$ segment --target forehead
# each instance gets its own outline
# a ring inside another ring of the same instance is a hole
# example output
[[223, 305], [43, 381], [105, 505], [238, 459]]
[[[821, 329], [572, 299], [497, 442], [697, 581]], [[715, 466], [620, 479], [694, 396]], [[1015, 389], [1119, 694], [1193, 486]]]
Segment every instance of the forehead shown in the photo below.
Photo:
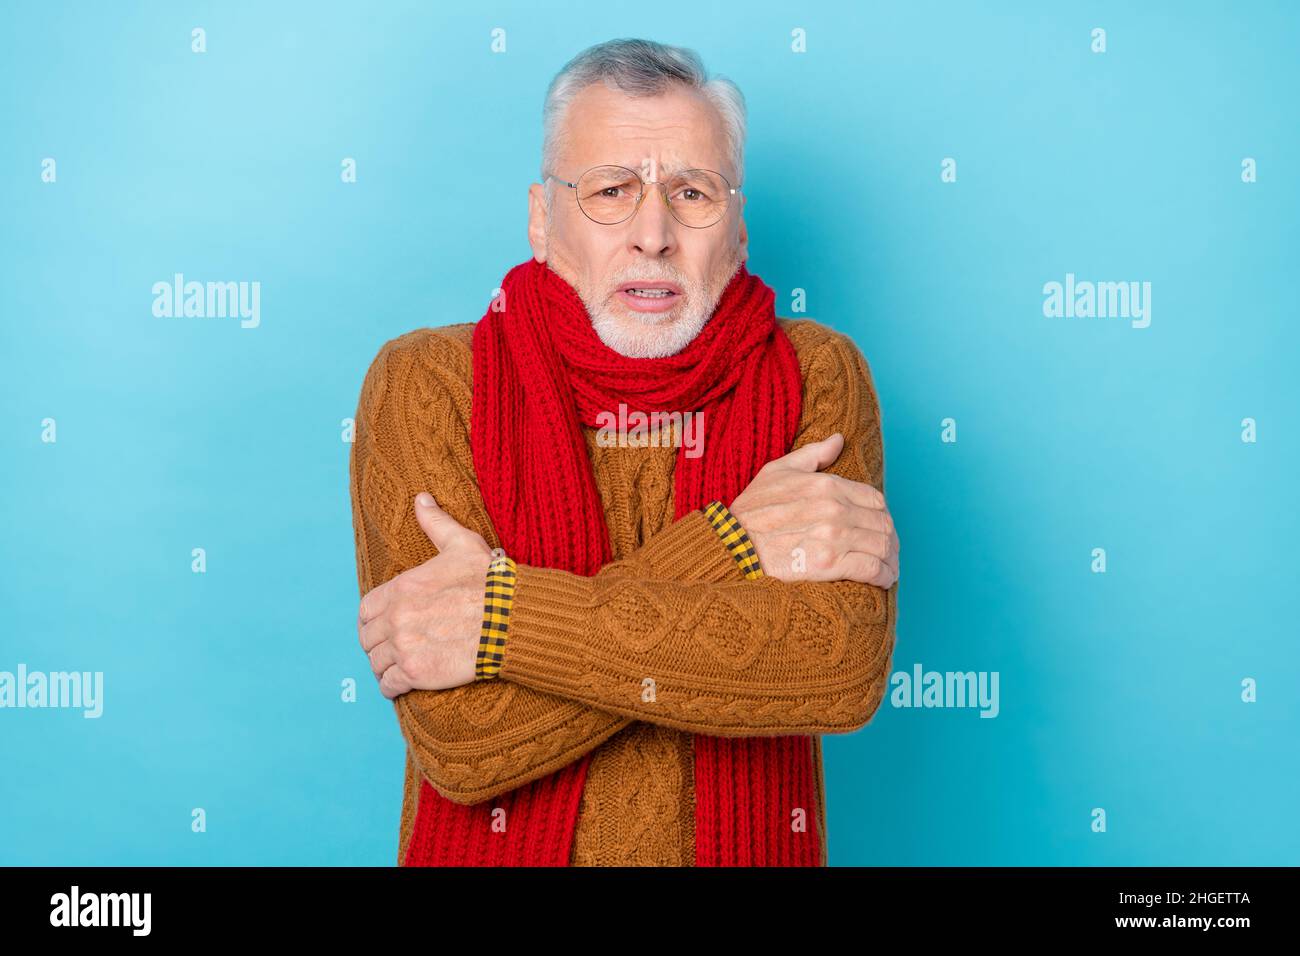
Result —
[[577, 175], [592, 165], [611, 163], [638, 169], [647, 162], [653, 163], [659, 173], [668, 174], [685, 168], [702, 167], [732, 175], [723, 121], [716, 108], [701, 93], [683, 86], [675, 86], [659, 95], [636, 98], [596, 82], [576, 94], [564, 116], [559, 154], [567, 172]]

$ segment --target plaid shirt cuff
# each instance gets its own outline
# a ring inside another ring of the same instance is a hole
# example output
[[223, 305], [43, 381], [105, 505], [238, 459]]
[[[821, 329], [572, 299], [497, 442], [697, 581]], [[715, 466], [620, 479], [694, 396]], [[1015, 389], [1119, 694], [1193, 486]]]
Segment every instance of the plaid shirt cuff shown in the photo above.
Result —
[[764, 576], [753, 544], [736, 517], [719, 501], [715, 501], [702, 508], [703, 513], [739, 565], [741, 571], [747, 579], [756, 579]]
[[476, 663], [475, 680], [498, 678], [504, 658], [504, 652], [510, 612], [513, 599], [517, 572], [515, 562], [500, 549], [496, 549], [486, 574], [484, 612]]

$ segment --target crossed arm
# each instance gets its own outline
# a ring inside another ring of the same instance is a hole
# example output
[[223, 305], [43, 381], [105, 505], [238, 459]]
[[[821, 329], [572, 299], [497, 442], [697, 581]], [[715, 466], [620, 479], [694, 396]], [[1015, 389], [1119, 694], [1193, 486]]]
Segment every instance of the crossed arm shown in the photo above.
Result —
[[[642, 720], [700, 734], [738, 736], [848, 732], [868, 723], [883, 696], [894, 642], [896, 590], [848, 580], [747, 580], [704, 516], [695, 512], [671, 524], [623, 559], [611, 562], [590, 578], [555, 569], [520, 565], [501, 678], [475, 681], [445, 690], [413, 690], [394, 699], [400, 726], [418, 767], [444, 797], [467, 805], [491, 798], [570, 764], [633, 721]], [[412, 362], [396, 350], [377, 359], [363, 386], [351, 472], [361, 594], [437, 554], [427, 537], [410, 531], [410, 502], [419, 491], [430, 490], [454, 520], [497, 545], [475, 486], [465, 434], [445, 435], [441, 454], [413, 447], [404, 396]], [[855, 348], [837, 340], [818, 347], [825, 354], [810, 363], [805, 385], [805, 411], [796, 449], [840, 431], [844, 449], [825, 472], [884, 489], [879, 409], [867, 365]], [[377, 509], [378, 494], [406, 508]]]

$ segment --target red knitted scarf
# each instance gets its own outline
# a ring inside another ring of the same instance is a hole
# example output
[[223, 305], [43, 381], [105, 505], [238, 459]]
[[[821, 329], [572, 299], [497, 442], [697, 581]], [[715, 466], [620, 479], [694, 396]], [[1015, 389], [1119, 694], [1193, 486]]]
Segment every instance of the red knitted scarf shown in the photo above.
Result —
[[[701, 333], [678, 355], [653, 359], [627, 359], [601, 342], [576, 291], [549, 267], [530, 259], [507, 272], [501, 293], [476, 327], [473, 340], [473, 395], [470, 442], [481, 495], [505, 551], [520, 564], [559, 568], [589, 577], [613, 559], [606, 521], [582, 431], [624, 403], [632, 412], [703, 412], [703, 453], [687, 456], [683, 445], [675, 463], [675, 515], [679, 518], [715, 499], [729, 505], [767, 461], [789, 452], [801, 411], [801, 377], [794, 348], [775, 320], [773, 291], [741, 263]], [[815, 866], [821, 862], [811, 736], [722, 737], [694, 736], [695, 866]], [[569, 766], [494, 799], [466, 807], [443, 798], [423, 778], [405, 865], [568, 865], [591, 751]], [[790, 811], [798, 806], [807, 809], [806, 828], [794, 833]], [[493, 832], [492, 812], [505, 809], [505, 832]]]

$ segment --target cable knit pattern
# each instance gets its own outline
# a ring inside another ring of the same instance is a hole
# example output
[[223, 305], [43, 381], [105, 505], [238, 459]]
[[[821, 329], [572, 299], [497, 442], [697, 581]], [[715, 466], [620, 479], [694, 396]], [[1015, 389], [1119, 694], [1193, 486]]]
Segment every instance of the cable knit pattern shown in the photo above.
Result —
[[[582, 792], [572, 851], [573, 865], [691, 865], [695, 862], [692, 736], [800, 735], [812, 738], [818, 807], [812, 808], [825, 862], [825, 809], [819, 734], [851, 731], [868, 723], [883, 697], [894, 643], [897, 584], [887, 590], [851, 582], [789, 583], [766, 577], [748, 581], [703, 515], [698, 510], [674, 521], [674, 448], [598, 446], [594, 428], [584, 430], [616, 560], [591, 577], [521, 564], [501, 679], [478, 681], [448, 691], [413, 691], [393, 701], [408, 749], [397, 862], [405, 859], [422, 778], [450, 800], [468, 804], [495, 799], [593, 753]], [[361, 594], [437, 553], [415, 521], [411, 501], [419, 490], [430, 490], [452, 517], [498, 546], [477, 490], [468, 441], [471, 400], [471, 324], [411, 331], [386, 343], [367, 372], [358, 409], [350, 474]], [[780, 320], [799, 357], [805, 392], [795, 448], [842, 430], [847, 447], [830, 471], [884, 488], [884, 466], [878, 401], [866, 361], [848, 338], [810, 320]], [[645, 678], [653, 680], [653, 700], [642, 699]]]

